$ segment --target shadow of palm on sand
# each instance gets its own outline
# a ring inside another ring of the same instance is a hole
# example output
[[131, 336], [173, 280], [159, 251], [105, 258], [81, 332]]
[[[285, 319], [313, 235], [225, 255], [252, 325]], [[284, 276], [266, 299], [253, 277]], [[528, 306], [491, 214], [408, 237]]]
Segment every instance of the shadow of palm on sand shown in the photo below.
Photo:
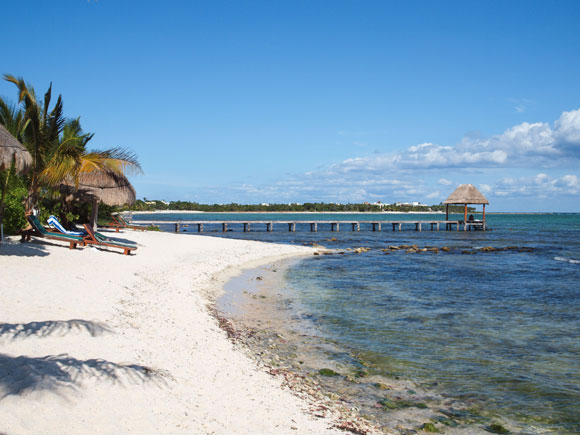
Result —
[[13, 340], [30, 337], [64, 336], [69, 333], [74, 332], [82, 333], [86, 332], [94, 337], [113, 332], [110, 328], [103, 323], [78, 319], [73, 319], [69, 320], [44, 321], [25, 323], [0, 323], [0, 340], [6, 339]]
[[136, 385], [151, 382], [159, 385], [164, 384], [169, 375], [163, 371], [155, 370], [145, 366], [134, 364], [119, 364], [100, 359], [81, 360], [65, 355], [34, 357], [21, 356], [15, 357], [0, 353], [0, 400], [12, 395], [21, 395], [39, 391], [58, 393], [68, 389], [77, 389], [83, 381], [90, 378], [123, 386]]

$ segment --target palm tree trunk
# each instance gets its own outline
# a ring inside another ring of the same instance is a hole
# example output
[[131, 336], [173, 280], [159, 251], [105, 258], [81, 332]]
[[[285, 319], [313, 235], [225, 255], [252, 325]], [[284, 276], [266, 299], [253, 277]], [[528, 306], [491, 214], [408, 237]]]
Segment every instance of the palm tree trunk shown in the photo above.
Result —
[[3, 186], [2, 185], [2, 190], [0, 198], [0, 244], [2, 244], [4, 240], [3, 221], [3, 217], [5, 198], [7, 192], [9, 179], [11, 170], [11, 168], [7, 170], [6, 180]]
[[38, 202], [38, 192], [40, 187], [35, 177], [31, 182], [31, 184], [27, 197], [25, 206], [26, 210], [27, 213], [31, 212]]

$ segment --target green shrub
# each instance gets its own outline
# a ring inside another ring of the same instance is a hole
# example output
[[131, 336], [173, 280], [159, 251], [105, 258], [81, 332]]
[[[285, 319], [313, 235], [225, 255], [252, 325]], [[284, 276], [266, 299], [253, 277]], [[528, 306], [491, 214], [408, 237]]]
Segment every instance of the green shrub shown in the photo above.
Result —
[[25, 208], [23, 203], [23, 199], [26, 195], [26, 189], [22, 188], [15, 188], [8, 191], [6, 195], [4, 209], [3, 217], [4, 233], [7, 235], [16, 234], [26, 225]]

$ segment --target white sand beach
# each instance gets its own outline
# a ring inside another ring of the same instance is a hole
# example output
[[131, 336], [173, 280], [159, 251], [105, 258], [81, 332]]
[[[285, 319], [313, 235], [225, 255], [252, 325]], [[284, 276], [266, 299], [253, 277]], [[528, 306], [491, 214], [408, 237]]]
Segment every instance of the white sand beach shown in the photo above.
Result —
[[111, 235], [132, 240], [140, 245], [132, 256], [89, 248], [70, 250], [64, 244], [37, 241], [21, 244], [13, 237], [0, 250], [0, 434], [177, 434], [305, 434], [344, 433], [332, 429], [332, 420], [315, 418], [306, 412], [307, 404], [280, 387], [280, 381], [261, 370], [246, 354], [231, 343], [207, 307], [215, 295], [217, 273], [250, 264], [266, 263], [285, 256], [312, 254], [310, 248], [217, 238], [163, 233], [127, 231]]

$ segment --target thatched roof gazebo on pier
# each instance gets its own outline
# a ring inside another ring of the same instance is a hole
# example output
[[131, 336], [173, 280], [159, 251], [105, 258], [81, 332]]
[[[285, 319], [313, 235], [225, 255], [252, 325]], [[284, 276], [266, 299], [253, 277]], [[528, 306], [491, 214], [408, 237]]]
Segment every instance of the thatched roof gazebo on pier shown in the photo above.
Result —
[[464, 225], [467, 221], [467, 206], [470, 204], [483, 204], [482, 228], [485, 230], [486, 227], [485, 222], [485, 206], [489, 204], [489, 202], [481, 192], [476, 187], [471, 184], [461, 184], [456, 189], [443, 203], [446, 204], [446, 220], [449, 220], [449, 205], [464, 205]]

